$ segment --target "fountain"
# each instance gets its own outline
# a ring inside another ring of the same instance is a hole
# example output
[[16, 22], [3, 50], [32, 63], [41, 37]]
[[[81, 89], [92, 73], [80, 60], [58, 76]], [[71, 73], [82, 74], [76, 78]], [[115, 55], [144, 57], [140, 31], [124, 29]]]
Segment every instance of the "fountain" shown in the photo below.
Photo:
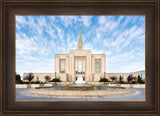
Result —
[[79, 75], [76, 81], [74, 82], [76, 83], [61, 85], [50, 86], [42, 87], [36, 87], [35, 89], [31, 89], [30, 91], [31, 93], [47, 95], [54, 96], [73, 96], [86, 97], [90, 96], [88, 97], [95, 97], [111, 95], [111, 94], [115, 95], [127, 93], [131, 92], [127, 89], [122, 88], [124, 87], [109, 87], [104, 85], [90, 84], [84, 82], [86, 81], [83, 81], [83, 79], [82, 75]]
[[83, 79], [82, 75], [79, 75], [76, 81], [75, 82], [76, 84], [81, 83], [85, 83], [85, 81], [83, 81]]

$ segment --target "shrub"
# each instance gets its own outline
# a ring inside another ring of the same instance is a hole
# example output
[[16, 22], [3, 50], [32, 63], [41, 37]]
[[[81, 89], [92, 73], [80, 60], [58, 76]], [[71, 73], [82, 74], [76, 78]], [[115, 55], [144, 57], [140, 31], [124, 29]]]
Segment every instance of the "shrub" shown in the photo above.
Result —
[[21, 81], [20, 83], [15, 83], [18, 84], [29, 84], [29, 82], [25, 82]]
[[40, 81], [36, 81], [35, 84], [40, 84]]
[[60, 82], [62, 81], [58, 78], [55, 78], [50, 81], [48, 82]]
[[99, 82], [109, 82], [107, 78], [101, 78]]
[[145, 82], [143, 79], [140, 83], [139, 81], [140, 84], [144, 84]]
[[131, 83], [127, 81], [123, 81], [122, 84], [129, 84]]

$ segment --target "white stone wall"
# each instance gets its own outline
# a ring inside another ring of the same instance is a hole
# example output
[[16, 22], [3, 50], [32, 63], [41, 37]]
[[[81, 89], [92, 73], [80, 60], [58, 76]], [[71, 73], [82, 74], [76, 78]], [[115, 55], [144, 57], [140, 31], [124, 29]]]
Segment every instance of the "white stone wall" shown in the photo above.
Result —
[[106, 76], [105, 77], [111, 81], [110, 78], [110, 77], [114, 76], [118, 78], [117, 79], [118, 81], [120, 76], [124, 78], [123, 79], [122, 81], [127, 81], [127, 77], [130, 75], [136, 76], [136, 73], [106, 73]]
[[[40, 81], [41, 82], [45, 82], [46, 81], [44, 77], [47, 75], [51, 77], [52, 80], [54, 77], [54, 73], [33, 73], [34, 75], [34, 79], [33, 77], [32, 82]], [[24, 73], [23, 76], [23, 80], [28, 74], [30, 73]]]
[[96, 59], [100, 59], [101, 61], [101, 73], [107, 72], [106, 71], [106, 59], [105, 54], [93, 54], [91, 55], [92, 57], [92, 63], [91, 61], [92, 64], [91, 65], [92, 73], [95, 73], [95, 61]]
[[[123, 77], [123, 81], [127, 81], [127, 77], [132, 74], [133, 76], [137, 76], [137, 74], [135, 73], [105, 73], [105, 78], [106, 78], [110, 81], [111, 81], [110, 77], [113, 76], [117, 77], [117, 81], [119, 81], [119, 78], [120, 76]], [[55, 73], [33, 73], [34, 75], [34, 79], [32, 80], [33, 82], [37, 81], [37, 77], [39, 77], [39, 81], [44, 82], [46, 81], [44, 77], [47, 75], [51, 77], [51, 79], [55, 78]], [[104, 78], [104, 73], [91, 73], [93, 74], [88, 74], [88, 77], [85, 78], [87, 78], [86, 81], [88, 82], [93, 82], [91, 81], [96, 82], [97, 82], [102, 78]], [[56, 77], [59, 78], [60, 78], [61, 81], [66, 82], [67, 80], [67, 73], [56, 73]], [[70, 82], [74, 82], [75, 80], [75, 79], [74, 75], [70, 74], [68, 74], [68, 81]], [[23, 78], [28, 74], [30, 73], [24, 73], [23, 76]]]
[[[33, 77], [32, 82], [40, 81], [41, 82], [46, 82], [45, 78], [43, 78], [47, 75], [51, 77], [51, 80], [55, 78], [55, 73], [33, 73], [34, 75], [34, 79]], [[68, 74], [64, 73], [56, 73], [56, 77], [59, 78], [61, 79], [59, 80], [66, 82], [67, 80], [66, 79], [66, 75]], [[30, 73], [24, 73], [23, 75], [23, 79], [26, 78], [24, 77]], [[38, 80], [38, 78], [39, 78], [39, 79]]]
[[59, 63], [60, 59], [64, 59], [65, 61], [65, 72], [68, 73], [69, 71], [69, 54], [56, 54], [55, 57], [55, 72], [59, 73], [60, 71], [59, 70], [59, 66], [60, 64]]

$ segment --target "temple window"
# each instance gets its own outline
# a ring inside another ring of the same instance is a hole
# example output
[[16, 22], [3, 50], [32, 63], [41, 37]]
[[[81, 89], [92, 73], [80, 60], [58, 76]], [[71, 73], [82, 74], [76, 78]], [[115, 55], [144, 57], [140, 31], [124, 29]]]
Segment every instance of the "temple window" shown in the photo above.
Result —
[[96, 60], [95, 61], [95, 73], [100, 73], [101, 71], [101, 61], [102, 60], [98, 59]]
[[65, 73], [65, 59], [60, 59], [60, 73]]
[[79, 60], [76, 60], [75, 63], [75, 73], [78, 74], [85, 74], [85, 60], [81, 60], [83, 59]]

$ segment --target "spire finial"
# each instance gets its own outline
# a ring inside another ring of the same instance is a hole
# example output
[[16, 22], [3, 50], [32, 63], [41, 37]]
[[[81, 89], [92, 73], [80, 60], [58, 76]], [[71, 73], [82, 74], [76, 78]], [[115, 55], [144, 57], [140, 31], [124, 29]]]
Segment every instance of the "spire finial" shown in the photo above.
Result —
[[83, 49], [83, 45], [81, 37], [81, 23], [79, 24], [80, 28], [79, 35], [79, 39], [77, 48], [79, 49]]
[[80, 30], [80, 32], [79, 33], [81, 37], [81, 23], [79, 24]]

